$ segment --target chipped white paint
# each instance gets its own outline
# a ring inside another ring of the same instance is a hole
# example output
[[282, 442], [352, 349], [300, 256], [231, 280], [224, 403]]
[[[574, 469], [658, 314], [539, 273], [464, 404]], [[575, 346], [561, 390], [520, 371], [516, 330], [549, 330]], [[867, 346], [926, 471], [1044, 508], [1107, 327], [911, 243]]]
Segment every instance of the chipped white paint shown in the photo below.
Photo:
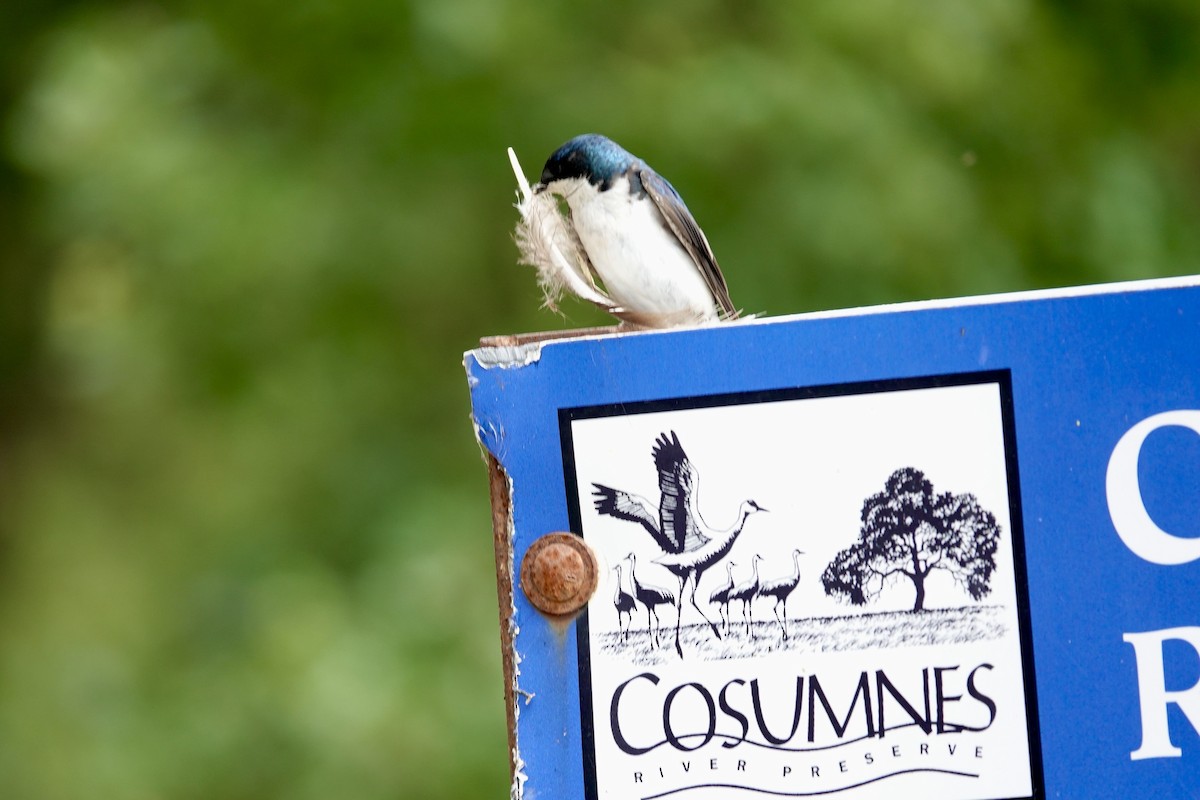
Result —
[[[521, 704], [516, 701], [517, 696], [525, 697], [525, 706], [533, 699], [533, 693], [522, 690], [519, 683], [521, 658], [516, 645], [520, 629], [517, 618], [517, 610], [514, 596], [510, 592], [508, 614], [509, 640], [512, 644], [511, 660], [513, 719], [514, 728], [512, 732], [513, 750], [512, 754], [513, 772], [510, 793], [511, 800], [521, 800], [524, 793], [524, 785], [528, 778], [524, 770], [525, 763], [520, 753], [519, 732], [519, 721]], [[504, 567], [508, 575], [508, 586], [515, 586], [515, 555], [513, 543], [515, 538], [515, 525], [513, 513], [515, 487], [506, 470], [504, 473], [509, 495], [505, 561]]]
[[523, 367], [536, 362], [540, 359], [543, 342], [530, 342], [525, 344], [482, 347], [468, 353], [474, 356], [477, 363], [484, 369], [496, 368], [516, 368]]

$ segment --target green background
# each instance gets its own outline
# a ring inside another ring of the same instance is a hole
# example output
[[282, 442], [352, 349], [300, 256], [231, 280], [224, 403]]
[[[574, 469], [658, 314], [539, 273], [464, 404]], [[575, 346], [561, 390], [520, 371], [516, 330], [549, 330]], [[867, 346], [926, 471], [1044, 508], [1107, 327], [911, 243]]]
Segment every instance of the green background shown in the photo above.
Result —
[[602, 131], [644, 158], [677, 186], [710, 238], [740, 308], [768, 314], [1197, 272], [1200, 253], [1200, 5], [1193, 0], [1110, 2], [979, 0], [541, 4], [499, 0], [90, 3], [17, 1], [0, 4], [0, 798], [427, 798], [504, 797], [507, 763], [486, 478], [472, 430], [461, 354], [482, 335], [606, 323], [602, 315], [569, 301], [564, 319], [542, 310], [532, 271], [515, 263], [511, 144], [534, 179], [548, 153], [575, 133]]

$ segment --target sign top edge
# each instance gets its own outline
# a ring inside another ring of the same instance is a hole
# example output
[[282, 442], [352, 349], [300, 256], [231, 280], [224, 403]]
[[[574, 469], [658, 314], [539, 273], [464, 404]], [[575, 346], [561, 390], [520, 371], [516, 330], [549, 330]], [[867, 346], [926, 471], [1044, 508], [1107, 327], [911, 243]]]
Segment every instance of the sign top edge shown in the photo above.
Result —
[[[511, 353], [515, 346], [523, 352], [525, 359], [536, 361], [542, 347], [574, 342], [703, 330], [760, 326], [801, 321], [860, 317], [880, 314], [932, 310], [1129, 293], [1146, 291], [1200, 287], [1200, 274], [1169, 277], [976, 295], [948, 298], [918, 300], [762, 317], [749, 316], [740, 320], [670, 328], [622, 331], [615, 328], [599, 328], [485, 337], [480, 346], [467, 351], [464, 355], [473, 355], [479, 363], [488, 364], [510, 360], [504, 356]], [[503, 345], [490, 343], [490, 341], [504, 341]], [[516, 345], [526, 339], [528, 344]]]

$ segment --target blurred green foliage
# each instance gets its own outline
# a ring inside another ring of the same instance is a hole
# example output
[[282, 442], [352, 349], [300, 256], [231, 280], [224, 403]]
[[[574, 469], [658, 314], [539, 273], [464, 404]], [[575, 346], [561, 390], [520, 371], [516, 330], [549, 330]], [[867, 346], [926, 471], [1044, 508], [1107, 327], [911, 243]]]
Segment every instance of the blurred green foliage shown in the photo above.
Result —
[[606, 323], [595, 311], [568, 302], [565, 322], [543, 311], [531, 272], [513, 263], [514, 187], [503, 148], [513, 144], [532, 176], [555, 145], [580, 132], [603, 131], [648, 160], [681, 190], [712, 241], [739, 306], [768, 313], [1196, 272], [1200, 257], [1200, 9], [1193, 0], [1038, 4], [1020, 0], [642, 4], [472, 0], [58, 3], [0, 5], [0, 798], [446, 798], [503, 796], [507, 764], [485, 474], [472, 436], [460, 354], [484, 334]]

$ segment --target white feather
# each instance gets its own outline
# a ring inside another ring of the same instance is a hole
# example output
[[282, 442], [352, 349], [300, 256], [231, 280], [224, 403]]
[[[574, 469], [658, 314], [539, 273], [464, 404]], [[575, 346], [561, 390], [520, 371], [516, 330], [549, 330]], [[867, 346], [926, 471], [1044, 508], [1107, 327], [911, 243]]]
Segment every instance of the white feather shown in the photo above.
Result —
[[520, 261], [536, 269], [547, 307], [557, 311], [556, 303], [566, 289], [613, 314], [620, 311], [612, 299], [595, 285], [583, 247], [570, 222], [560, 211], [557, 198], [549, 192], [533, 193], [512, 147], [507, 151], [518, 185], [518, 202], [515, 206], [521, 217], [513, 234], [520, 253]]

